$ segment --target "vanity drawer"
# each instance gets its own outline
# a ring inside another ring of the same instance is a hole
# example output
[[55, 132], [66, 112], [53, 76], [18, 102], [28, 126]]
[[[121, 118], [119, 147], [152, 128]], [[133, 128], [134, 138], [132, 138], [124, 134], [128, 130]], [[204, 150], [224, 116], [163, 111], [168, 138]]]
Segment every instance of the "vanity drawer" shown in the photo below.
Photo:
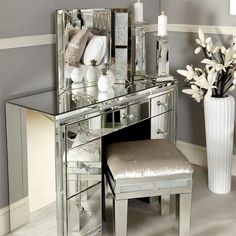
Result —
[[102, 209], [101, 205], [102, 199], [101, 183], [91, 186], [89, 190], [79, 193], [67, 200], [68, 207], [67, 208], [67, 217], [69, 236], [80, 236], [84, 235], [88, 236], [95, 235], [102, 235], [97, 233], [98, 229], [98, 225], [102, 225], [102, 216], [101, 218], [102, 213], [101, 209]]
[[124, 108], [120, 110], [120, 122], [126, 126], [128, 126], [137, 123], [150, 117], [149, 104], [149, 100], [147, 100], [140, 103], [135, 103]]
[[168, 111], [152, 118], [151, 119], [151, 139], [165, 139], [172, 140], [172, 120], [173, 115], [172, 111]]
[[173, 93], [171, 92], [158, 96], [151, 99], [151, 115], [152, 117], [157, 115], [160, 114], [161, 114], [170, 110], [173, 108]]
[[100, 182], [101, 182], [101, 163], [91, 163], [82, 162], [78, 163], [71, 163], [71, 164], [67, 169], [67, 198], [69, 198], [74, 195], [83, 191]]
[[66, 158], [67, 164], [73, 162], [100, 162], [101, 160], [100, 150], [101, 140], [99, 139], [94, 140], [85, 144], [80, 145], [80, 139], [78, 139], [78, 135], [74, 140], [73, 144], [71, 149], [67, 150], [66, 155], [67, 155]]
[[101, 136], [101, 115], [100, 115], [89, 118], [85, 117], [85, 119], [81, 121], [74, 123], [70, 125], [68, 125], [67, 124], [65, 136], [66, 134], [66, 149], [69, 150], [76, 147], [90, 142], [93, 140], [99, 139]]

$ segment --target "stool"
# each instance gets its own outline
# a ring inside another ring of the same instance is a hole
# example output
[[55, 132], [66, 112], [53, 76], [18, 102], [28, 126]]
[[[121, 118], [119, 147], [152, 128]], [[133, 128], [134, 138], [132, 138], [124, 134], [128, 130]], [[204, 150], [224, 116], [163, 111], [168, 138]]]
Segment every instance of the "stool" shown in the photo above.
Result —
[[119, 143], [114, 143], [108, 146], [106, 152], [107, 165], [105, 172], [107, 180], [113, 193], [114, 227], [114, 236], [126, 236], [127, 232], [127, 217], [128, 199], [176, 194], [176, 213], [178, 220], [179, 236], [189, 236], [190, 224], [191, 199], [192, 187], [192, 178], [193, 170], [192, 166], [183, 154], [177, 149], [175, 145], [166, 140], [156, 139], [158, 140], [147, 140], [123, 142]]

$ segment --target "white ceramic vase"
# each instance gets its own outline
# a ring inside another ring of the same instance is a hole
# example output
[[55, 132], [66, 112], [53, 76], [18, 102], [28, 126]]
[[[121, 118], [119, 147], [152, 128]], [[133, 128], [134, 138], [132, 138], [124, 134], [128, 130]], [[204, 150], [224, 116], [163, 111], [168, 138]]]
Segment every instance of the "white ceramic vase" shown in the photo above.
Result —
[[86, 75], [86, 79], [89, 85], [90, 84], [97, 84], [99, 75], [99, 71], [98, 70], [95, 66], [88, 66], [88, 69]]
[[79, 67], [78, 69], [77, 67], [73, 69], [71, 73], [71, 80], [76, 83], [80, 83], [83, 79], [84, 78], [84, 74], [81, 68]]
[[232, 159], [233, 147], [234, 122], [235, 110], [235, 101], [232, 96], [228, 96], [223, 98], [207, 97], [204, 98], [204, 107], [205, 123], [206, 141], [207, 151], [208, 173], [208, 186], [211, 191], [215, 193], [222, 194], [230, 193], [231, 185]]
[[109, 75], [103, 75], [101, 74], [98, 81], [98, 88], [100, 92], [104, 92], [109, 91], [112, 87], [113, 85]]

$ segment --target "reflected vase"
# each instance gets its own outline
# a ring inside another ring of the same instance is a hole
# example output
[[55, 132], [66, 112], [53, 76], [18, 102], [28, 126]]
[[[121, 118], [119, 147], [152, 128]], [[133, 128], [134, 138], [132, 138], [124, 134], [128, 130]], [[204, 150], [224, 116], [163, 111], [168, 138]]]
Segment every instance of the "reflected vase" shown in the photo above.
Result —
[[223, 98], [205, 97], [204, 102], [205, 129], [206, 135], [207, 156], [208, 168], [208, 186], [211, 191], [218, 194], [225, 194], [230, 192], [231, 186], [232, 161], [233, 147], [234, 122], [235, 110], [235, 99], [231, 96], [227, 96]]
[[88, 84], [97, 84], [99, 75], [99, 70], [94, 66], [88, 66], [88, 69], [86, 75], [86, 79]]

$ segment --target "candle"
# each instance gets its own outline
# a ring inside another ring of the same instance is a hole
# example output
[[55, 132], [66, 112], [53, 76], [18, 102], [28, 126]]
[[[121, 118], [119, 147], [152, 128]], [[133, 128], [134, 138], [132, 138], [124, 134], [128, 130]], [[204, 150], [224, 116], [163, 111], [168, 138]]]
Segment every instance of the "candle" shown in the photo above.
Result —
[[138, 2], [135, 2], [134, 5], [134, 22], [143, 22], [143, 3], [142, 3], [138, 0]]
[[158, 16], [158, 36], [162, 36], [162, 37], [167, 35], [167, 17], [162, 10], [162, 14]]

